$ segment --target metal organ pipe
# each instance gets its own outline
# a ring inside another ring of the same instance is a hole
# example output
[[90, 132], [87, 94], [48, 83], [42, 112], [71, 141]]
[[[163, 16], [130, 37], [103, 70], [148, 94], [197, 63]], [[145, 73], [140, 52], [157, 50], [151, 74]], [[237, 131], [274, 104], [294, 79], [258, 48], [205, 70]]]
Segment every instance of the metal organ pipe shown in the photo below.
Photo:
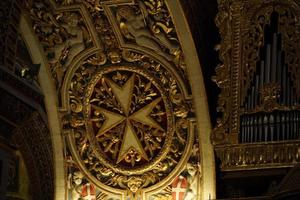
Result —
[[270, 78], [271, 64], [271, 48], [270, 44], [267, 44], [266, 49], [265, 64], [265, 71], [266, 69], [265, 76], [265, 82], [268, 83], [270, 82]]
[[293, 139], [296, 139], [297, 137], [297, 111], [293, 111]]
[[255, 95], [254, 93], [255, 99], [255, 103], [254, 101], [255, 107], [258, 105], [259, 99], [259, 77], [257, 74], [255, 77]]
[[300, 111], [295, 110], [293, 111], [283, 109], [270, 112], [258, 112], [254, 110], [260, 107], [262, 102], [260, 91], [267, 83], [277, 83], [280, 87], [280, 98], [278, 102], [280, 106], [294, 106], [300, 102], [297, 98], [297, 91], [291, 86], [292, 82], [288, 67], [284, 62], [284, 53], [281, 49], [282, 43], [280, 34], [276, 32], [269, 35], [271, 39], [270, 43], [265, 44], [264, 48], [261, 48], [265, 51], [260, 55], [264, 56], [257, 63], [257, 70], [253, 77], [250, 87], [247, 92], [247, 95], [244, 102], [245, 114], [241, 116], [241, 133], [240, 142], [255, 142], [274, 141], [296, 139], [300, 139]]
[[282, 102], [285, 106], [286, 104], [286, 89], [287, 87], [286, 88], [287, 84], [286, 86], [287, 81], [286, 83], [287, 77], [287, 70], [286, 65], [283, 65], [282, 81]]
[[249, 142], [249, 135], [251, 134], [250, 131], [250, 116], [247, 116], [246, 120], [247, 118], [247, 131], [246, 138], [246, 142]]
[[300, 139], [299, 136], [299, 128], [300, 130], [299, 123], [299, 111], [297, 111], [296, 114], [296, 123], [297, 121], [296, 126], [296, 139]]
[[280, 113], [276, 113], [276, 139], [279, 140], [280, 138], [280, 132], [281, 134], [280, 129], [281, 122], [280, 119]]
[[263, 121], [264, 129], [263, 136], [264, 134], [264, 141], [267, 141], [268, 137], [268, 118], [266, 114], [265, 113]]
[[277, 64], [277, 35], [275, 32], [273, 35], [272, 49], [271, 64], [271, 82], [275, 82], [276, 80]]
[[285, 117], [285, 113], [282, 113], [281, 118], [281, 132], [283, 141], [285, 138], [286, 140], [285, 135], [286, 130], [285, 125], [286, 121]]
[[263, 125], [263, 116], [261, 115], [260, 114], [258, 122], [259, 126], [259, 137], [258, 141], [261, 142], [262, 140]]
[[262, 88], [264, 84], [264, 70], [265, 72], [264, 66], [264, 62], [263, 59], [260, 63], [260, 88]]
[[255, 90], [254, 86], [252, 86], [251, 91], [251, 98], [250, 105], [250, 109], [253, 110], [255, 106]]
[[277, 83], [279, 83], [281, 87], [282, 83], [282, 52], [280, 51], [278, 51], [277, 63], [276, 67], [277, 65], [277, 71], [276, 69], [277, 73]]
[[254, 142], [257, 142], [257, 138], [258, 128], [258, 117], [256, 116], [254, 116], [254, 132], [253, 130], [254, 138]]
[[253, 116], [250, 116], [249, 121], [250, 126], [249, 130], [250, 128], [250, 133], [248, 137], [248, 142], [252, 142], [251, 139], [252, 141], [253, 129], [254, 131], [253, 126], [254, 120]]
[[285, 139], [288, 139], [286, 140], [290, 139], [290, 112], [287, 112], [286, 115], [286, 126]]
[[288, 70], [287, 65], [285, 65], [286, 67], [286, 76], [287, 74], [286, 83], [286, 89], [285, 87], [286, 91], [286, 100], [285, 98], [286, 105], [288, 105], [289, 107], [290, 103], [290, 88], [291, 90], [290, 83], [290, 79]]
[[242, 116], [241, 125], [242, 125], [241, 130], [241, 141], [244, 142], [245, 141], [244, 136], [245, 138], [245, 116]]

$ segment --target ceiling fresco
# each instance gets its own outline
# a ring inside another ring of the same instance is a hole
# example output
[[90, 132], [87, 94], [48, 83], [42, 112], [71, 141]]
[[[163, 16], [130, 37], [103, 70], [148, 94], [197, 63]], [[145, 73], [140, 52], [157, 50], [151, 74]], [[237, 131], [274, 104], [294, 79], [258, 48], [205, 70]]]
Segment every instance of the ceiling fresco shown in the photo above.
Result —
[[201, 179], [200, 168], [199, 140], [197, 135], [192, 95], [183, 52], [166, 2], [162, 0], [131, 1], [127, 0], [118, 1], [80, 0], [58, 0], [54, 1], [36, 1], [28, 2], [29, 13], [34, 31], [43, 48], [50, 72], [56, 87], [62, 124], [62, 134], [65, 141], [65, 166], [67, 191], [66, 199], [194, 199], [200, 195], [199, 191]]

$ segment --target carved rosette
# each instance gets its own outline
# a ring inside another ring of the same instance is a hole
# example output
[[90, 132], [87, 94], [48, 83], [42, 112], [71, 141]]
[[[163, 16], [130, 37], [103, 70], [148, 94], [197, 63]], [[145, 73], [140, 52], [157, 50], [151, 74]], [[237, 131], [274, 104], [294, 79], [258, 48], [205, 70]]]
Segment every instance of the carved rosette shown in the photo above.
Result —
[[77, 70], [71, 82], [69, 92], [69, 104], [72, 112], [67, 116], [72, 133], [68, 139], [71, 145], [72, 153], [82, 169], [93, 182], [100, 187], [113, 187], [137, 195], [145, 188], [153, 186], [164, 179], [169, 180], [182, 164], [193, 141], [193, 135], [190, 131], [188, 116], [190, 109], [184, 98], [182, 91], [174, 75], [167, 70], [161, 64], [147, 56], [132, 52], [124, 51], [123, 58], [127, 60], [118, 65], [112, 64], [108, 66], [96, 66], [90, 63], [88, 58]]

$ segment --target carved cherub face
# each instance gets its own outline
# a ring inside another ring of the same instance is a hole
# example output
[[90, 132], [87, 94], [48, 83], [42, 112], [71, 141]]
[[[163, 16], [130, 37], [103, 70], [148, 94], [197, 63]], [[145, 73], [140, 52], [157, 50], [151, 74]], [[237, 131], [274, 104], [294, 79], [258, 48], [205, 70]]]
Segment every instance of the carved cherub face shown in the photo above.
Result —
[[127, 184], [131, 192], [136, 193], [138, 191], [142, 184], [142, 180], [139, 178], [135, 177], [131, 177], [130, 179], [129, 177], [128, 183], [129, 184]]
[[76, 185], [80, 185], [82, 183], [83, 175], [80, 171], [76, 171], [75, 173], [74, 171], [73, 177], [73, 181]]
[[80, 20], [78, 15], [75, 13], [71, 13], [70, 16], [67, 17], [67, 22], [70, 26], [75, 27], [77, 26]]
[[194, 176], [196, 174], [197, 170], [197, 165], [196, 164], [188, 163], [187, 164], [187, 172], [192, 176]]

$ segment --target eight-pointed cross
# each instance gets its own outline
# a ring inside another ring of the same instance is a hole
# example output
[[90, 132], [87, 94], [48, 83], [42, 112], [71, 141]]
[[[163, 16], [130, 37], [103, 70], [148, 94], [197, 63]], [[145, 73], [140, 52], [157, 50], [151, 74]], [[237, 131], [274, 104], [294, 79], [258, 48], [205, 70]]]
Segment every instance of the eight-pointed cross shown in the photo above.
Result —
[[146, 105], [140, 109], [131, 114], [130, 113], [130, 106], [133, 94], [134, 85], [135, 79], [135, 75], [132, 75], [126, 83], [121, 87], [114, 82], [109, 79], [105, 78], [105, 79], [110, 86], [113, 93], [121, 105], [123, 110], [125, 114], [124, 115], [107, 110], [107, 109], [93, 105], [91, 106], [105, 116], [105, 120], [98, 132], [96, 137], [98, 137], [117, 126], [124, 121], [126, 121], [126, 124], [123, 138], [117, 161], [117, 163], [121, 162], [129, 153], [136, 152], [143, 158], [148, 161], [149, 159], [141, 144], [140, 140], [137, 136], [132, 126], [131, 121], [133, 120], [157, 129], [163, 130], [161, 126], [149, 116], [155, 106], [161, 101], [161, 97], [157, 98], [150, 103]]

